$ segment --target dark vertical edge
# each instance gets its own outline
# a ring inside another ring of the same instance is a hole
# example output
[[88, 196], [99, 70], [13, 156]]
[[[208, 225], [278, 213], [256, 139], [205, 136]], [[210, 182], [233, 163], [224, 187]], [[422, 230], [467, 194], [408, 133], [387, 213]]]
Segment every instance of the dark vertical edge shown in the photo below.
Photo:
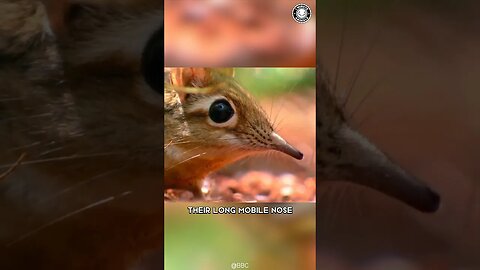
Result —
[[[158, 92], [161, 97], [162, 105], [164, 102], [164, 96], [163, 92], [164, 82], [164, 26], [164, 15], [161, 23], [160, 21], [158, 30], [153, 33], [146, 45], [142, 53], [141, 66], [141, 70], [146, 83], [156, 91]], [[165, 250], [165, 219], [164, 221], [165, 206], [163, 197], [164, 187], [164, 152], [161, 153], [159, 162], [162, 167], [159, 181], [161, 181], [161, 194], [159, 194], [162, 212], [161, 224], [162, 228], [161, 235], [162, 252]], [[164, 106], [162, 106], [161, 113], [159, 120], [162, 127], [162, 131], [164, 131], [164, 123], [163, 110]], [[164, 138], [164, 132], [158, 135], [158, 139], [163, 142]], [[162, 0], [158, 4], [164, 7], [164, 1]], [[164, 267], [164, 263], [162, 263], [162, 270]], [[161, 260], [165, 260], [163, 256]], [[165, 10], [163, 7], [163, 13]]]
[[[319, 18], [318, 18], [320, 6], [320, 1], [316, 1], [315, 32], [316, 37], [315, 40], [316, 52], [315, 50], [316, 58], [316, 65], [315, 69], [316, 77], [315, 84], [316, 82], [316, 94], [315, 92], [316, 104], [315, 108], [316, 112], [315, 117], [316, 124], [315, 135], [318, 136], [318, 131], [317, 133], [318, 125], [318, 100], [319, 96], [318, 91], [319, 90], [321, 81], [320, 80], [321, 76], [320, 75], [321, 70], [320, 69], [321, 65], [320, 60], [319, 45], [320, 40], [319, 36], [320, 22]], [[317, 163], [316, 166], [315, 172], [316, 176], [316, 198], [315, 202], [316, 206], [315, 208], [316, 216], [315, 220], [316, 228], [315, 234], [316, 238], [316, 269], [319, 269], [318, 260], [318, 252], [320, 240], [320, 237], [318, 228], [318, 224], [320, 224], [320, 215], [319, 200], [320, 196], [319, 183], [319, 173]], [[318, 162], [318, 158], [320, 155], [320, 151], [317, 143], [319, 139], [316, 137], [315, 140], [316, 144], [315, 145], [316, 162]]]

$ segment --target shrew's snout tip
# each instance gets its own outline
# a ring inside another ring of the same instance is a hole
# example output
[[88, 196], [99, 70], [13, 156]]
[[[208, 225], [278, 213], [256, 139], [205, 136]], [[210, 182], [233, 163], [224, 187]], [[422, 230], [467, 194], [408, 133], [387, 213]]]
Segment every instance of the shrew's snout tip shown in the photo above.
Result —
[[291, 156], [296, 159], [298, 160], [302, 160], [304, 156], [303, 153], [297, 150], [296, 153], [292, 153]]
[[277, 150], [282, 152], [298, 160], [302, 160], [304, 156], [302, 152], [301, 152], [295, 148], [287, 144], [283, 145], [277, 146]]
[[290, 156], [298, 160], [302, 160], [304, 155], [297, 149], [289, 144], [281, 137], [276, 133], [272, 131], [271, 137], [273, 144], [273, 148]]
[[436, 212], [439, 208], [441, 203], [441, 198], [439, 194], [431, 189], [427, 187], [426, 187], [424, 192], [425, 194], [425, 199], [422, 204], [417, 206], [417, 210], [427, 213], [432, 213]]

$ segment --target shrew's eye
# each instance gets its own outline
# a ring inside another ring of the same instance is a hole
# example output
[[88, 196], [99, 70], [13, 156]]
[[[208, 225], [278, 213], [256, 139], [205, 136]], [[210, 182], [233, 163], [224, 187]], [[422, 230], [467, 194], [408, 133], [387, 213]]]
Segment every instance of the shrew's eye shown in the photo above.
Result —
[[219, 99], [212, 103], [212, 104], [209, 109], [209, 116], [212, 121], [216, 123], [224, 123], [231, 119], [235, 112], [229, 102], [225, 99]]
[[164, 66], [164, 35], [163, 26], [159, 29], [152, 35], [144, 49], [142, 55], [141, 63], [142, 73], [145, 80], [150, 87], [155, 90], [163, 96], [164, 82], [164, 77], [161, 72]]

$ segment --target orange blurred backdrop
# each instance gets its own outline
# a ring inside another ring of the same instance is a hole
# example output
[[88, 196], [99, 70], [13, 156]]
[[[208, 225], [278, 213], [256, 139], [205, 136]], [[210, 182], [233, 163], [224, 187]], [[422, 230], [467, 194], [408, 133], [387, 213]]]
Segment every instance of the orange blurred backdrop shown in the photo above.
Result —
[[204, 1], [182, 0], [165, 0], [165, 66], [242, 66], [315, 67], [315, 0], [302, 1], [312, 9], [312, 18], [306, 23], [302, 24], [295, 22], [292, 16], [292, 8], [300, 2], [289, 0], [273, 1], [253, 0], [237, 1], [215, 0]]

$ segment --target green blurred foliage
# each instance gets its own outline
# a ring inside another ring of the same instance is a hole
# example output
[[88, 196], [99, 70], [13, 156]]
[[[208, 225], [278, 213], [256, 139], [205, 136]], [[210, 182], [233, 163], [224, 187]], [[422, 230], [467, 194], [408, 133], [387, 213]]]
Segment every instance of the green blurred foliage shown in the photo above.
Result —
[[290, 93], [300, 93], [306, 91], [315, 91], [315, 68], [235, 68], [235, 77], [243, 87], [252, 93], [256, 96], [268, 96], [285, 94]]
[[[249, 263], [249, 269], [273, 269], [282, 270], [305, 269], [305, 267], [301, 267], [306, 260], [300, 251], [309, 246], [315, 235], [315, 204], [311, 203], [294, 204], [294, 214], [289, 215], [255, 214], [220, 215], [202, 214], [190, 215], [187, 210], [188, 206], [231, 207], [242, 207], [261, 206], [246, 203], [176, 202], [174, 203], [165, 203], [165, 232], [164, 251], [165, 269], [170, 270], [196, 269], [201, 270], [218, 270], [231, 269], [232, 262]], [[262, 206], [271, 206], [271, 204], [265, 204]], [[309, 264], [315, 263], [310, 259]]]
[[[240, 262], [251, 261], [251, 257], [255, 249], [251, 244], [250, 240], [238, 230], [233, 230], [225, 220], [226, 216], [196, 215], [187, 215], [187, 206], [194, 206], [196, 204], [176, 203], [165, 205], [165, 248], [164, 252], [165, 264], [165, 269], [172, 270], [195, 269], [205, 270], [230, 269], [231, 262]], [[251, 246], [248, 250], [244, 246]]]

